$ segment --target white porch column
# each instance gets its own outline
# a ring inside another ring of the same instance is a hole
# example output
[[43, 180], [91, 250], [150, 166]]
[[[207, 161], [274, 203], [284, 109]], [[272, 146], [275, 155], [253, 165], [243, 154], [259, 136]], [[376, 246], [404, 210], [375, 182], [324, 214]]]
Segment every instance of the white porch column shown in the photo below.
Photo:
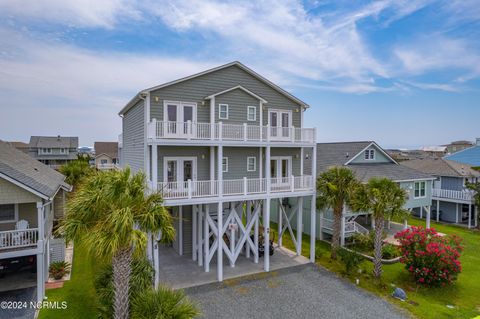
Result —
[[217, 151], [217, 173], [218, 187], [219, 197], [223, 197], [223, 169], [222, 171], [223, 163], [223, 146], [219, 145]]
[[436, 220], [438, 224], [439, 221], [440, 211], [440, 207], [439, 200], [437, 200], [436, 213]]
[[263, 151], [262, 147], [259, 147], [259, 161], [258, 159], [259, 167], [259, 178], [263, 178]]
[[211, 181], [215, 180], [215, 151], [214, 146], [210, 146], [210, 179]]
[[270, 268], [269, 261], [269, 246], [270, 240], [269, 236], [270, 232], [270, 202], [271, 200], [272, 199], [268, 198], [264, 200], [263, 215], [264, 238], [264, 269], [267, 273], [268, 272]]
[[459, 220], [459, 205], [460, 204], [456, 203], [456, 214], [455, 223], [458, 224]]
[[406, 219], [404, 219], [404, 223], [403, 228], [405, 231], [408, 227], [408, 220]]
[[[45, 209], [42, 202], [38, 202], [36, 203], [37, 211], [37, 216], [38, 234], [38, 238], [39, 242], [41, 240], [42, 245], [43, 245], [44, 235], [45, 230], [44, 227], [44, 209]], [[43, 249], [43, 247], [42, 246], [42, 251]], [[39, 244], [40, 247], [40, 242]]]
[[205, 259], [204, 266], [205, 272], [209, 272], [210, 269], [208, 255], [209, 257], [209, 243], [210, 231], [207, 217], [208, 219], [209, 214], [210, 204], [206, 204], [205, 206], [204, 227], [204, 249]]
[[426, 228], [429, 229], [430, 227], [431, 207], [432, 206], [427, 206], [425, 207], [426, 215]]
[[423, 206], [421, 206], [420, 209], [420, 219], [424, 218], [423, 217]]
[[158, 244], [159, 246], [158, 239], [160, 239], [161, 238], [156, 237], [158, 238], [153, 238], [153, 259], [155, 275], [154, 280], [154, 285], [156, 289], [158, 288], [160, 281], [160, 272], [159, 267], [160, 269], [159, 256], [159, 249]]
[[[281, 247], [282, 245], [282, 232], [283, 224], [282, 222], [283, 216], [282, 210], [279, 206], [277, 211], [278, 217], [278, 246]], [[278, 205], [282, 205], [282, 200], [280, 197], [278, 200]], [[288, 225], [288, 220], [287, 223]]]
[[296, 251], [297, 255], [301, 255], [302, 251], [302, 242], [303, 222], [303, 197], [299, 197], [298, 200], [297, 221], [297, 244]]
[[202, 231], [203, 227], [204, 211], [203, 207], [204, 205], [199, 204], [197, 210], [198, 214], [197, 219], [197, 256], [198, 264], [199, 266], [203, 266], [203, 236]]
[[[247, 201], [246, 204], [246, 224], [248, 224], [250, 222], [251, 218], [251, 209], [252, 203], [251, 201]], [[251, 249], [249, 245], [248, 244], [245, 246], [245, 250], [246, 258], [250, 258], [250, 253]]]
[[258, 252], [254, 253], [254, 263], [258, 263], [259, 262], [258, 257], [259, 237], [259, 219], [260, 211], [259, 213], [260, 207], [260, 201], [256, 201], [258, 202], [254, 203], [254, 214], [256, 214], [256, 215], [254, 223], [254, 246], [257, 251]]
[[345, 216], [345, 208], [342, 213], [341, 224], [341, 228], [340, 245], [343, 247], [345, 244], [345, 223], [346, 225]]
[[192, 260], [195, 261], [197, 260], [198, 249], [197, 248], [197, 231], [198, 227], [197, 222], [197, 214], [198, 212], [197, 205], [192, 205]]
[[304, 174], [304, 148], [302, 147], [300, 151], [300, 176], [303, 176]]
[[179, 255], [183, 255], [183, 207], [181, 206], [178, 207], [179, 213], [179, 218], [178, 222], [179, 222], [178, 230], [179, 234], [178, 238], [179, 242]]
[[147, 234], [147, 248], [146, 246], [147, 257], [151, 264], [152, 262], [153, 264], [153, 248], [152, 235], [150, 231], [148, 231]]
[[[45, 282], [44, 259], [44, 253], [41, 253], [36, 255], [37, 279], [37, 302], [42, 302], [44, 298], [45, 294]], [[43, 239], [41, 242], [42, 246], [43, 244]], [[43, 251], [43, 246], [42, 249]]]
[[265, 175], [267, 180], [266, 182], [267, 190], [267, 194], [269, 194], [270, 193], [271, 185], [271, 147], [269, 146], [266, 147], [265, 166]]
[[152, 180], [152, 186], [155, 191], [158, 189], [158, 147], [157, 145], [153, 145], [151, 146], [152, 150], [152, 157], [151, 162], [152, 170], [151, 168]]
[[468, 210], [469, 208], [468, 213], [468, 227], [470, 230], [471, 226], [471, 222], [472, 210], [472, 205], [470, 204], [467, 206], [469, 207]]
[[[223, 226], [223, 203], [224, 202], [220, 201], [217, 206], [217, 232], [218, 230], [217, 237], [217, 279], [219, 282], [223, 281]], [[220, 169], [221, 167], [221, 161], [220, 163]]]
[[[316, 230], [316, 194], [312, 195], [311, 203], [310, 220], [311, 218], [310, 241], [310, 262], [314, 263], [315, 261], [315, 252], [316, 234], [315, 236]], [[321, 227], [320, 230], [320, 237], [322, 233]]]

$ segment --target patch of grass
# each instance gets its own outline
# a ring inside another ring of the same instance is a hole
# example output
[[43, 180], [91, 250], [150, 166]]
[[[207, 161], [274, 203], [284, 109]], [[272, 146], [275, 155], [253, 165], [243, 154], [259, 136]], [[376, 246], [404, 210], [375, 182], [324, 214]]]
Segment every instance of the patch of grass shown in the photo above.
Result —
[[39, 319], [57, 319], [69, 318], [73, 319], [88, 318], [97, 318], [97, 311], [96, 296], [93, 284], [95, 265], [94, 261], [87, 254], [84, 249], [77, 245], [74, 252], [73, 265], [72, 269], [71, 280], [65, 282], [62, 288], [47, 290], [46, 295], [50, 302], [56, 301], [60, 302], [67, 301], [67, 309], [41, 309]]
[[[340, 275], [353, 282], [358, 278], [360, 281], [359, 286], [407, 310], [416, 317], [429, 319], [446, 318], [473, 318], [480, 315], [480, 301], [478, 293], [480, 289], [480, 232], [456, 226], [439, 224], [432, 222], [431, 226], [439, 232], [447, 234], [455, 234], [463, 238], [464, 251], [460, 259], [462, 263], [462, 271], [455, 283], [447, 287], [427, 288], [417, 286], [404, 266], [400, 263], [383, 266], [382, 282], [377, 282], [372, 278], [373, 264], [367, 260], [360, 264], [360, 272], [349, 275], [343, 274], [344, 267], [339, 260], [335, 261], [330, 259], [330, 244], [322, 241], [317, 241], [316, 246], [320, 256], [315, 262], [327, 269]], [[407, 302], [402, 302], [390, 296], [396, 286], [406, 290], [408, 298]], [[304, 235], [302, 241], [302, 255], [309, 256], [310, 250], [310, 239], [308, 235]], [[296, 250], [288, 232], [287, 231], [282, 238], [283, 246], [292, 250]], [[409, 225], [425, 226], [425, 221], [413, 218], [409, 218]], [[273, 223], [271, 229], [277, 239], [277, 226]], [[454, 306], [451, 309], [447, 305]]]

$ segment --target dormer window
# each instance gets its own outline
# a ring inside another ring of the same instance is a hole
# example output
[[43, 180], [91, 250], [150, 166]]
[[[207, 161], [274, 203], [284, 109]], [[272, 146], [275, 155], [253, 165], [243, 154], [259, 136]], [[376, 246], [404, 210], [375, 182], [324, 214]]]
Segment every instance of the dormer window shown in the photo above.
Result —
[[367, 160], [374, 160], [375, 158], [375, 150], [373, 149], [367, 149], [366, 151], [365, 149], [364, 155], [364, 159]]

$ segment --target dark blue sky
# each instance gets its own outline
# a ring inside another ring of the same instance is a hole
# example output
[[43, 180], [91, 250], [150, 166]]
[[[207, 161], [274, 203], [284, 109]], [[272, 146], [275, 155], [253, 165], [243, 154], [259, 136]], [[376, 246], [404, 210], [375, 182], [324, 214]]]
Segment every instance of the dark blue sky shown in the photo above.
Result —
[[414, 147], [447, 143], [451, 140], [480, 138], [480, 5], [472, 0], [431, 1], [427, 0], [355, 1], [230, 1], [200, 0], [150, 1], [111, 0], [43, 1], [27, 0], [23, 2], [0, 2], [0, 139], [27, 141], [30, 135], [50, 134], [79, 135], [81, 145], [92, 145], [95, 140], [115, 140], [120, 130], [120, 120], [116, 113], [138, 90], [228, 62], [238, 60], [285, 88], [311, 105], [305, 126], [317, 126], [318, 141], [375, 140], [385, 147]]

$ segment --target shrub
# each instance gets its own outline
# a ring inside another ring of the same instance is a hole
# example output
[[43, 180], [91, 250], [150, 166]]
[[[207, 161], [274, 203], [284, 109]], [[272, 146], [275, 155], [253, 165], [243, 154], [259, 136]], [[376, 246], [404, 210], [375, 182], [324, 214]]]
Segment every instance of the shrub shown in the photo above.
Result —
[[354, 251], [347, 250], [347, 249], [340, 248], [336, 251], [345, 268], [345, 273], [350, 274], [357, 269], [359, 265], [362, 261], [363, 257]]
[[461, 271], [461, 264], [459, 260], [460, 254], [464, 248], [461, 245], [461, 238], [455, 235], [449, 236], [439, 236], [434, 229], [426, 229], [422, 227], [413, 227], [396, 234], [394, 237], [400, 241], [401, 259], [400, 261], [406, 265], [406, 269], [412, 274], [417, 283], [428, 286], [443, 286], [456, 280], [457, 276]]
[[52, 262], [49, 267], [49, 272], [52, 277], [57, 280], [58, 280], [62, 279], [64, 275], [70, 273], [71, 266], [68, 262], [64, 261], [58, 261], [56, 262]]
[[382, 258], [387, 259], [392, 259], [397, 257], [400, 255], [399, 251], [397, 247], [391, 244], [384, 244], [382, 248]]

